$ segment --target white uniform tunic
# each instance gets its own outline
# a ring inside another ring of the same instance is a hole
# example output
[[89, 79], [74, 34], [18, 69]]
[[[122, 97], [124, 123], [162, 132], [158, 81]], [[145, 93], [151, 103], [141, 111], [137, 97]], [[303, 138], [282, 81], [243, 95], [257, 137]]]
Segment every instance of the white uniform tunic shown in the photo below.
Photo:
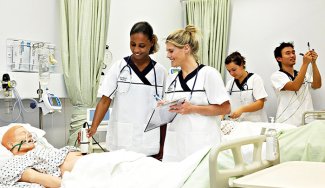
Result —
[[[276, 116], [276, 123], [286, 123], [298, 126], [301, 125], [302, 116], [305, 111], [313, 111], [313, 105], [311, 95], [309, 90], [311, 86], [312, 80], [312, 76], [307, 74], [306, 74], [304, 82], [298, 91], [290, 91], [282, 90], [286, 83], [287, 83], [295, 79], [291, 75], [280, 70], [272, 74], [271, 78], [272, 84], [276, 94], [277, 98], [277, 102], [278, 106]], [[297, 71], [295, 71], [295, 76], [297, 75]]]
[[113, 99], [112, 113], [108, 125], [106, 140], [107, 149], [111, 151], [121, 149], [125, 149], [149, 155], [157, 154], [159, 151], [160, 129], [157, 129], [143, 133], [154, 107], [156, 107], [157, 103], [154, 97], [157, 89], [158, 96], [163, 97], [164, 86], [166, 75], [166, 71], [164, 67], [152, 60], [150, 64], [141, 72], [139, 70], [129, 57], [125, 57], [124, 59], [115, 63], [108, 71], [99, 90], [99, 93]]
[[[264, 86], [263, 81], [260, 76], [254, 73], [249, 73], [247, 77], [245, 78], [241, 84], [240, 84], [238, 80], [236, 80], [233, 78], [227, 82], [226, 88], [230, 96], [231, 109], [233, 111], [237, 109], [241, 106], [243, 106], [254, 102], [260, 99], [266, 98], [268, 96], [265, 90]], [[268, 122], [267, 115], [264, 108], [260, 109], [260, 110], [253, 112], [244, 113], [239, 117], [239, 121], [265, 122]]]
[[[219, 129], [220, 121], [217, 116], [206, 116], [195, 113], [182, 115], [178, 114], [172, 122], [167, 127], [166, 140], [165, 140], [163, 161], [179, 161], [193, 153], [207, 146], [214, 146], [219, 144], [221, 139], [220, 128]], [[208, 66], [201, 65], [184, 79], [181, 75], [183, 73], [169, 75], [166, 85], [167, 87], [165, 93], [167, 101], [184, 97], [192, 104], [197, 105], [221, 104], [229, 100], [229, 98], [222, 79], [219, 72], [215, 69]]]

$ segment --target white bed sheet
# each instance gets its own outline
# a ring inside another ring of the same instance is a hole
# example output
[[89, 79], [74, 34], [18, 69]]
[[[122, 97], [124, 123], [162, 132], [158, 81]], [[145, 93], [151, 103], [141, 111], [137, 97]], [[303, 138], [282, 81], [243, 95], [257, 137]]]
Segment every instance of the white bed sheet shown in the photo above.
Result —
[[[86, 156], [77, 162], [72, 172], [64, 174], [62, 188], [83, 187], [99, 187], [122, 188], [140, 187], [145, 188], [159, 187], [164, 188], [194, 187], [198, 188], [209, 187], [208, 153], [209, 149], [206, 148], [185, 159], [184, 161], [175, 163], [162, 163], [152, 158], [146, 157], [141, 154], [122, 150], [114, 152], [94, 154]], [[295, 126], [264, 123], [240, 122], [236, 122], [236, 126], [231, 134], [224, 137], [224, 140], [230, 140], [247, 136], [259, 135], [262, 127], [275, 128], [279, 131], [285, 129], [294, 128]], [[226, 152], [219, 160], [221, 168], [233, 168], [232, 156]], [[252, 148], [248, 147], [242, 152], [247, 154], [247, 158], [252, 155]]]
[[[222, 141], [227, 141], [244, 137], [252, 136], [256, 135], [260, 135], [262, 128], [266, 128], [267, 129], [272, 128], [276, 130], [277, 132], [281, 132], [281, 131], [290, 129], [297, 128], [296, 126], [288, 124], [280, 123], [276, 123], [256, 122], [251, 122], [247, 121], [239, 122], [234, 121], [233, 124], [234, 128], [229, 135], [224, 135]], [[228, 121], [223, 121], [220, 123], [224, 123]]]
[[[209, 183], [208, 161], [206, 155], [210, 149], [206, 148], [192, 155], [184, 161], [176, 163], [162, 163], [156, 160], [137, 153], [121, 150], [121, 151], [88, 155], [77, 162], [72, 172], [64, 174], [62, 186], [64, 188], [77, 187], [108, 187], [112, 188], [137, 187], [149, 188], [154, 187], [162, 187], [175, 188], [182, 187], [185, 182], [185, 187], [194, 187], [199, 188], [208, 187]], [[286, 129], [296, 128], [294, 126], [283, 124], [279, 124], [244, 122], [234, 122], [235, 126], [230, 135], [226, 135], [223, 137], [223, 141], [260, 134], [262, 127], [275, 128], [279, 131]], [[233, 164], [229, 155], [225, 154], [220, 161], [220, 165], [225, 168], [231, 168]], [[250, 156], [249, 149], [245, 152]]]
[[177, 188], [181, 187], [208, 152], [210, 148], [205, 148], [183, 160], [185, 161], [174, 163], [163, 163], [150, 157], [146, 157], [142, 154], [123, 150], [112, 152], [94, 154], [88, 155], [78, 160], [72, 172], [68, 172], [63, 175], [62, 188], [72, 188], [79, 187], [83, 188], [96, 187], [123, 188], [139, 187], [144, 188], [150, 188], [154, 187], [161, 188]]

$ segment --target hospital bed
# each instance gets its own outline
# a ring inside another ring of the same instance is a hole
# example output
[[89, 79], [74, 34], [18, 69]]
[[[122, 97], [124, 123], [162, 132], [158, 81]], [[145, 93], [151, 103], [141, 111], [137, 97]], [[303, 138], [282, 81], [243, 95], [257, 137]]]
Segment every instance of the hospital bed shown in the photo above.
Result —
[[305, 125], [311, 117], [312, 120], [318, 119], [316, 120], [325, 120], [325, 110], [320, 110], [322, 111], [307, 111], [303, 113], [302, 120], [302, 125]]
[[[229, 179], [232, 178], [244, 176], [271, 166], [277, 164], [279, 164], [280, 160], [278, 154], [276, 159], [272, 161], [262, 160], [262, 146], [266, 139], [266, 135], [261, 135], [259, 136], [255, 136], [238, 139], [230, 141], [223, 143], [219, 146], [211, 149], [210, 153], [209, 162], [210, 187], [217, 188], [224, 188], [232, 186], [232, 182], [229, 182]], [[233, 153], [235, 163], [234, 168], [226, 169], [218, 169], [217, 164], [218, 157], [220, 153], [229, 149]], [[253, 156], [252, 154], [253, 159], [250, 163], [246, 163], [243, 158], [242, 147], [249, 145], [253, 145]], [[279, 148], [277, 148], [278, 152], [279, 154]]]
[[[210, 156], [204, 158], [200, 164], [191, 175], [184, 184], [182, 188], [187, 188], [198, 187], [198, 188], [227, 187], [228, 177], [244, 175], [256, 170], [250, 170], [250, 166], [244, 166], [246, 165], [241, 159], [237, 160], [237, 168], [234, 170], [239, 170], [237, 174], [232, 174], [235, 164], [234, 160], [235, 156], [241, 158], [238, 148], [234, 155], [231, 151], [224, 151], [225, 148], [237, 148], [247, 142], [254, 142], [255, 138], [264, 140], [260, 136], [254, 137], [248, 137], [250, 134], [257, 135], [260, 130], [251, 128], [260, 123], [242, 122], [235, 126], [239, 127], [243, 124], [247, 125], [249, 131], [245, 131], [241, 129], [235, 130], [233, 132], [237, 138], [233, 137], [230, 135], [225, 142], [220, 145], [220, 148], [215, 148], [210, 152]], [[278, 130], [278, 133], [280, 158], [272, 162], [259, 162], [258, 152], [253, 154], [249, 153], [251, 158], [255, 156], [255, 160], [248, 160], [247, 153], [241, 153], [244, 159], [247, 164], [252, 164], [252, 161], [258, 161], [254, 163], [262, 165], [256, 169], [258, 170], [271, 165], [293, 161], [308, 161], [325, 163], [325, 144], [324, 140], [325, 130], [325, 120], [317, 120], [304, 126], [292, 128], [290, 126], [283, 124], [275, 124], [277, 127], [286, 126], [286, 129]], [[238, 135], [238, 130], [243, 131], [243, 135]], [[261, 123], [266, 127], [270, 124]], [[219, 168], [216, 168], [216, 161]], [[209, 175], [206, 174], [210, 171]], [[260, 151], [257, 148], [256, 151]], [[224, 169], [230, 169], [228, 171]]]
[[[259, 157], [260, 150], [260, 143], [264, 141], [264, 136], [256, 136], [261, 130], [254, 130], [250, 138], [247, 131], [243, 137], [226, 141], [218, 148], [214, 148], [210, 151], [208, 148], [192, 155], [184, 161], [176, 163], [162, 163], [152, 158], [146, 157], [141, 154], [124, 151], [115, 152], [97, 153], [88, 155], [78, 162], [72, 172], [63, 177], [63, 181], [68, 187], [88, 187], [83, 185], [89, 185], [95, 187], [96, 183], [101, 183], [101, 185], [96, 187], [116, 187], [121, 188], [133, 185], [133, 187], [145, 187], [194, 188], [209, 188], [211, 183], [212, 187], [225, 184], [218, 183], [220, 178], [224, 180], [229, 176], [233, 176], [233, 174], [229, 173], [224, 176], [223, 172], [232, 172], [225, 169], [234, 168], [245, 174], [261, 169], [279, 162], [277, 160], [271, 163]], [[284, 130], [279, 136], [281, 162], [286, 161], [295, 160], [316, 161], [325, 162], [325, 142], [323, 142], [323, 136], [325, 132], [325, 121], [316, 121], [305, 126]], [[252, 143], [255, 152], [249, 152], [250, 149], [242, 149], [240, 154], [238, 147], [248, 143]], [[247, 152], [253, 157], [253, 162], [247, 162]], [[247, 123], [247, 127], [251, 128], [255, 125]], [[232, 153], [228, 148], [234, 148]], [[68, 186], [71, 183], [77, 186]], [[257, 169], [252, 171], [253, 167]], [[242, 155], [243, 159], [239, 156]]]
[[194, 187], [203, 188], [224, 188], [228, 187], [232, 185], [232, 179], [238, 177], [246, 175], [279, 163], [280, 159], [276, 158], [274, 161], [270, 161], [264, 160], [264, 142], [266, 138], [265, 135], [256, 135], [258, 136], [245, 137], [224, 142], [220, 146], [214, 147], [210, 150], [209, 155], [206, 156], [184, 184], [181, 188], [190, 188]]
[[325, 180], [323, 176], [325, 172], [325, 163], [323, 162], [296, 161], [290, 161], [288, 162], [282, 163], [260, 171], [248, 175], [233, 181], [233, 185], [236, 187], [254, 187], [273, 188], [277, 187], [286, 188], [294, 187], [295, 188], [303, 188], [312, 187], [314, 188], [319, 187], [324, 187], [325, 183]]

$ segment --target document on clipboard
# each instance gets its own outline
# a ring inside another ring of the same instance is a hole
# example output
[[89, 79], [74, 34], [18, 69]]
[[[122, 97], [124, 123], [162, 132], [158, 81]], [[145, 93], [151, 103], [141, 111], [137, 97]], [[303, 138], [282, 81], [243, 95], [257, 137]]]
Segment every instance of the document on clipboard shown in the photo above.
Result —
[[170, 107], [171, 106], [184, 103], [186, 98], [182, 98], [168, 102], [160, 106], [156, 107], [152, 113], [150, 118], [144, 131], [145, 132], [152, 130], [173, 121], [177, 114], [177, 113], [169, 111]]

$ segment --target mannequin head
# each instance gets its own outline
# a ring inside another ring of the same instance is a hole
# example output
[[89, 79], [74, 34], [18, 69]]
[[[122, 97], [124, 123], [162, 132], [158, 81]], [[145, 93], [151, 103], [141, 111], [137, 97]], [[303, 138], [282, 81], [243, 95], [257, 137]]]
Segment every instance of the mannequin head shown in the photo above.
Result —
[[22, 155], [31, 150], [35, 147], [33, 139], [31, 133], [26, 129], [22, 126], [18, 125], [10, 128], [9, 128], [3, 136], [1, 144], [9, 150], [15, 155]]

